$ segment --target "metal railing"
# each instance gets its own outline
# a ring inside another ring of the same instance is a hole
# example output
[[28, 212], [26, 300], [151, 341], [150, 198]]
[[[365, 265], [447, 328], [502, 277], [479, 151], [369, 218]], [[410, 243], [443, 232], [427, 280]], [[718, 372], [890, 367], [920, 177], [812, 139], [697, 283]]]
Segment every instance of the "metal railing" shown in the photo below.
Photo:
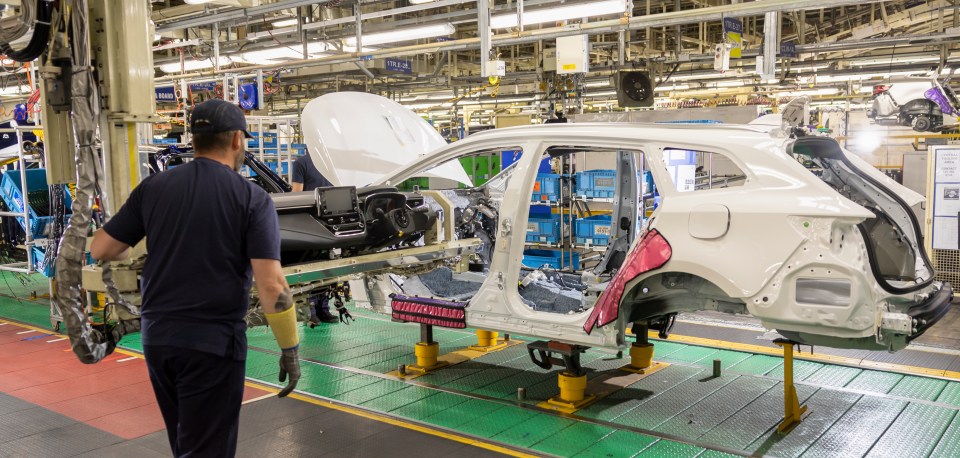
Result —
[[40, 243], [33, 238], [30, 223], [30, 205], [26, 171], [27, 160], [24, 154], [23, 141], [23, 132], [35, 130], [40, 126], [17, 126], [17, 127], [0, 129], [0, 134], [15, 133], [17, 137], [18, 157], [15, 163], [20, 173], [21, 189], [23, 205], [22, 212], [6, 211], [0, 211], [0, 216], [5, 216], [23, 219], [25, 237], [23, 247], [26, 251], [27, 257], [26, 262], [16, 262], [0, 264], [0, 271], [7, 271], [28, 274], [36, 272], [34, 265], [35, 261], [33, 250], [33, 246], [45, 246], [45, 239]]

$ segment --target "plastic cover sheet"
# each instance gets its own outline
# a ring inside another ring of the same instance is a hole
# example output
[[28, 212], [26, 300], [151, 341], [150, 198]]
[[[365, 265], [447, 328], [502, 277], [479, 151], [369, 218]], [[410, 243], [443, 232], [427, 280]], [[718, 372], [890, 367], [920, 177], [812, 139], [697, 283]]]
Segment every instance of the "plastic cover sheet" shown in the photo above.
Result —
[[[74, 352], [81, 362], [89, 364], [95, 363], [112, 353], [120, 337], [126, 333], [139, 330], [139, 320], [122, 321], [105, 334], [91, 326], [84, 309], [81, 271], [85, 261], [86, 239], [91, 223], [92, 207], [97, 189], [105, 189], [98, 170], [99, 162], [97, 151], [97, 124], [100, 114], [99, 105], [100, 101], [96, 81], [93, 77], [88, 45], [85, 37], [89, 36], [89, 23], [86, 0], [76, 0], [73, 5], [72, 26], [76, 40], [72, 49], [74, 61], [72, 83], [72, 119], [77, 146], [76, 157], [78, 175], [76, 197], [73, 202], [71, 218], [59, 245], [56, 269], [57, 287], [53, 301], [61, 314]], [[137, 310], [123, 301], [113, 283], [109, 266], [104, 266], [104, 280], [114, 301], [126, 307], [133, 314], [138, 314]]]
[[657, 230], [653, 229], [647, 232], [644, 236], [627, 256], [625, 262], [596, 303], [584, 325], [584, 330], [588, 334], [596, 327], [602, 327], [618, 319], [620, 302], [625, 291], [625, 285], [642, 274], [662, 267], [670, 258], [672, 254], [672, 249], [664, 237]]

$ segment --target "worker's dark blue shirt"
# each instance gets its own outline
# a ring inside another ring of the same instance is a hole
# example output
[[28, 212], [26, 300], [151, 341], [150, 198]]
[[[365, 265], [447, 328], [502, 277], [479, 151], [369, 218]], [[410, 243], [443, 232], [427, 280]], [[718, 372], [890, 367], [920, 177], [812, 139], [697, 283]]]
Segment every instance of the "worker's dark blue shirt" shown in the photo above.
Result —
[[327, 187], [332, 186], [331, 182], [322, 175], [316, 167], [311, 159], [309, 154], [305, 154], [296, 159], [293, 165], [293, 170], [292, 181], [296, 183], [303, 183], [303, 191], [310, 191], [320, 187]]
[[274, 205], [268, 194], [223, 164], [207, 158], [196, 158], [191, 162], [147, 178], [133, 190], [128, 200], [103, 229], [115, 239], [132, 246], [146, 236], [148, 254], [142, 276], [142, 344], [180, 347], [243, 360], [246, 355], [245, 317], [248, 307], [252, 275], [250, 259], [280, 259], [279, 226]]

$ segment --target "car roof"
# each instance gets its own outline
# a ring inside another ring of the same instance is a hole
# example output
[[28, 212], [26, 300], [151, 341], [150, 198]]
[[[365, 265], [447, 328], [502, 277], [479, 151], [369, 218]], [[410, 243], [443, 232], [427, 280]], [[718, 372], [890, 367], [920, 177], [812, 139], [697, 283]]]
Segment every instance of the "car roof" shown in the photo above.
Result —
[[646, 123], [588, 122], [590, 123], [558, 123], [511, 127], [489, 130], [470, 135], [462, 141], [486, 141], [498, 138], [507, 139], [549, 138], [559, 135], [574, 135], [585, 139], [592, 138], [608, 138], [613, 137], [676, 140], [681, 133], [686, 139], [702, 135], [718, 137], [728, 135], [734, 135], [742, 140], [746, 137], [754, 137], [758, 139], [770, 139], [770, 126], [757, 126], [737, 124], [668, 124]]

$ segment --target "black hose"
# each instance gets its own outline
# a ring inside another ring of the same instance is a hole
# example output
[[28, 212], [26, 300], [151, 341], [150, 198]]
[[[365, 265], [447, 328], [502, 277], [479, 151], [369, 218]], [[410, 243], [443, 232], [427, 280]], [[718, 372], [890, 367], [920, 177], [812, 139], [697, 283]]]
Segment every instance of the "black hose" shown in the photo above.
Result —
[[53, 2], [49, 0], [36, 0], [37, 16], [34, 26], [34, 30], [30, 40], [26, 47], [19, 51], [12, 48], [9, 43], [0, 41], [0, 53], [17, 62], [23, 63], [32, 61], [38, 58], [46, 48], [50, 37], [52, 14], [54, 6]]

